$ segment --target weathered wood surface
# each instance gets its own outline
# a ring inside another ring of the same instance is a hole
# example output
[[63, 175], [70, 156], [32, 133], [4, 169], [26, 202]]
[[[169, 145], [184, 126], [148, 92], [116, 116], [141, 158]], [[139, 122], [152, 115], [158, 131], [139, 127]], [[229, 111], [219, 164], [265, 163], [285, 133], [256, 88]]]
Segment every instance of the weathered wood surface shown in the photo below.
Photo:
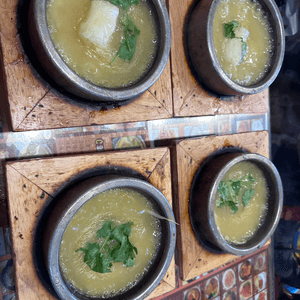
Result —
[[173, 114], [172, 99], [170, 61], [169, 60], [162, 74], [156, 83], [147, 91], [137, 99], [129, 104], [116, 109], [112, 109], [105, 112], [73, 105], [56, 96], [52, 91], [45, 87], [33, 73], [22, 50], [17, 30], [17, 18], [16, 9], [18, 0], [1, 0], [0, 9], [0, 39], [3, 57], [3, 69], [7, 93], [6, 97], [9, 104], [9, 108], [12, 126], [12, 131], [20, 131], [67, 127], [84, 126], [98, 124], [105, 124], [141, 121], [170, 118]]
[[[62, 184], [78, 173], [93, 168], [103, 166], [116, 166], [129, 167], [144, 176], [147, 180], [161, 191], [172, 205], [171, 175], [170, 160], [170, 152], [168, 148], [162, 148], [158, 149], [152, 149], [94, 154], [61, 157], [38, 159], [10, 162], [6, 165], [9, 211], [9, 215], [11, 222], [11, 228], [15, 267], [15, 279], [18, 298], [21, 300], [27, 300], [54, 299], [44, 287], [40, 281], [36, 273], [33, 262], [33, 234], [36, 224], [36, 220], [46, 200], [53, 195]], [[175, 289], [175, 263], [173, 258], [170, 266], [160, 285], [147, 297], [148, 300]]]
[[182, 0], [180, 1], [172, 1], [169, 10], [172, 34], [171, 57], [171, 61], [173, 98], [174, 116], [195, 116], [208, 115], [225, 114], [248, 113], [265, 113], [269, 110], [268, 89], [255, 95], [245, 96], [242, 101], [241, 98], [233, 101], [226, 101], [220, 100], [210, 94], [198, 84], [196, 80], [192, 74], [187, 61], [184, 48], [184, 26], [190, 6], [193, 2], [193, 0]]
[[220, 266], [238, 257], [230, 254], [224, 254], [220, 255], [211, 253], [202, 247], [195, 238], [190, 222], [188, 207], [189, 192], [195, 173], [203, 161], [207, 156], [215, 151], [224, 147], [234, 146], [241, 147], [252, 153], [258, 153], [269, 158], [269, 136], [267, 131], [261, 131], [255, 132], [218, 136], [213, 136], [194, 139], [183, 140], [176, 145], [176, 163], [173, 168], [177, 175], [173, 177], [174, 201], [174, 208], [176, 216], [176, 220], [181, 224], [178, 230], [177, 238], [178, 262], [180, 276], [183, 280], [187, 280]]

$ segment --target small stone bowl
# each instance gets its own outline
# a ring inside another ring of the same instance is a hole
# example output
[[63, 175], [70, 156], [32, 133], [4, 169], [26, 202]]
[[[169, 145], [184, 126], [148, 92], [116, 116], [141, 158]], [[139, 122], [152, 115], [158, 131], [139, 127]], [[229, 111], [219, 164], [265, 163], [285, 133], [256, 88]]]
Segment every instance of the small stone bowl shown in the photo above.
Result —
[[116, 102], [131, 99], [135, 99], [147, 90], [157, 81], [164, 69], [168, 59], [171, 45], [171, 31], [170, 22], [166, 5], [164, 0], [153, 0], [149, 1], [153, 15], [156, 19], [155, 23], [158, 27], [157, 34], [158, 32], [158, 48], [154, 64], [145, 74], [141, 76], [140, 80], [134, 84], [127, 87], [113, 88], [109, 88], [98, 86], [87, 81], [79, 76], [72, 70], [68, 66], [63, 60], [57, 51], [52, 41], [48, 28], [46, 14], [46, 5], [48, 0], [31, 0], [29, 12], [29, 34], [36, 55], [43, 68], [59, 87], [74, 95], [84, 99], [92, 100], [102, 102]]
[[[89, 297], [80, 293], [69, 285], [63, 278], [60, 268], [59, 261], [59, 250], [62, 237], [69, 222], [75, 214], [80, 208], [84, 204], [96, 195], [109, 189], [123, 187], [133, 189], [139, 192], [149, 199], [154, 207], [155, 212], [168, 219], [174, 220], [174, 217], [171, 206], [165, 197], [157, 188], [145, 181], [137, 178], [123, 177], [116, 175], [102, 175], [83, 180], [74, 187], [62, 193], [51, 212], [44, 230], [43, 247], [43, 253], [46, 266], [48, 272], [54, 289], [60, 299], [69, 300], [82, 299], [87, 300], [104, 299], [102, 298]], [[140, 281], [134, 286], [125, 292], [105, 299], [113, 300], [124, 299], [134, 299], [141, 300], [146, 298], [162, 280], [169, 267], [175, 250], [176, 232], [175, 224], [165, 220], [160, 220], [162, 231], [161, 243], [159, 247], [157, 256], [148, 271]]]
[[285, 50], [285, 39], [283, 23], [279, 10], [276, 4], [273, 0], [258, 0], [264, 10], [267, 14], [270, 25], [273, 30], [271, 36], [274, 40], [274, 50], [271, 59], [270, 67], [267, 73], [255, 84], [248, 86], [243, 86], [236, 83], [229, 78], [224, 71], [217, 57], [214, 46], [213, 35], [213, 23], [215, 14], [218, 6], [221, 0], [202, 0], [197, 2], [190, 10], [185, 27], [185, 45], [188, 62], [197, 80], [205, 85], [210, 90], [220, 95], [239, 95], [259, 93], [269, 87], [278, 75], [282, 64]]
[[[262, 155], [237, 151], [210, 156], [200, 167], [195, 175], [190, 193], [189, 210], [191, 224], [197, 239], [204, 247], [213, 252], [218, 253], [230, 253], [234, 255], [242, 256], [250, 254], [264, 246], [274, 232], [280, 219], [283, 203], [283, 189], [280, 176], [276, 168], [271, 161]], [[247, 161], [252, 163], [261, 169], [265, 177], [269, 192], [267, 213], [263, 220], [261, 225], [250, 239], [244, 244], [237, 244], [229, 243], [223, 238], [216, 225], [214, 213], [215, 199], [218, 191], [218, 187], [221, 181], [229, 169], [237, 163], [243, 161]]]

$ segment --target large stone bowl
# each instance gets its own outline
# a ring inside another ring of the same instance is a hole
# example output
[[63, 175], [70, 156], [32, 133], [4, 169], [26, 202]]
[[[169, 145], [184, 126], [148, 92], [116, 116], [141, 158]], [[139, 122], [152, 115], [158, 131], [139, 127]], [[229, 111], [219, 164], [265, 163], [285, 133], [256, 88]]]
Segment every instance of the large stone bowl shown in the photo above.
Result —
[[152, 10], [152, 14], [155, 19], [155, 23], [158, 28], [158, 37], [157, 41], [158, 45], [155, 60], [151, 68], [144, 73], [137, 82], [132, 85], [126, 87], [112, 88], [108, 88], [95, 85], [79, 76], [72, 70], [69, 67], [60, 56], [53, 43], [48, 28], [46, 14], [46, 5], [48, 0], [31, 0], [29, 12], [29, 31], [31, 42], [37, 58], [39, 62], [51, 78], [61, 89], [81, 98], [91, 100], [102, 102], [116, 102], [131, 99], [135, 99], [147, 90], [157, 81], [164, 69], [168, 59], [171, 45], [171, 31], [170, 22], [166, 5], [164, 0], [152, 0], [148, 2]]

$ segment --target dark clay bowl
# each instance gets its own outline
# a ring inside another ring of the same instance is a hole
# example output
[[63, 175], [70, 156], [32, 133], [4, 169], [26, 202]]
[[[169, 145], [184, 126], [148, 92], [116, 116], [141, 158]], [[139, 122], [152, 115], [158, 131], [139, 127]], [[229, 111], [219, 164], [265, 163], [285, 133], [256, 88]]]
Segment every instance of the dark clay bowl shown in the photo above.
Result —
[[136, 98], [147, 90], [157, 81], [164, 69], [168, 59], [171, 45], [171, 30], [169, 17], [165, 2], [162, 0], [153, 0], [149, 1], [153, 15], [157, 21], [155, 23], [158, 27], [158, 48], [154, 64], [136, 83], [128, 87], [112, 88], [107, 88], [95, 85], [78, 76], [75, 72], [68, 67], [57, 51], [53, 43], [48, 29], [46, 15], [46, 4], [48, 0], [31, 0], [29, 23], [29, 32], [31, 41], [36, 55], [43, 68], [56, 83], [60, 87], [68, 92], [81, 98], [91, 100], [103, 102], [112, 101], [121, 101]]
[[[246, 153], [239, 151], [238, 152], [226, 153], [213, 156], [206, 161], [195, 175], [190, 195], [189, 208], [190, 220], [195, 234], [198, 240], [203, 246], [216, 253], [229, 253], [240, 256], [247, 255], [261, 248], [267, 242], [274, 232], [280, 219], [283, 203], [283, 189], [280, 176], [276, 168], [270, 160], [263, 156], [258, 154]], [[261, 169], [265, 177], [269, 192], [267, 213], [263, 220], [261, 225], [250, 239], [244, 244], [235, 244], [227, 242], [220, 233], [215, 222], [214, 211], [215, 200], [219, 184], [227, 172], [232, 166], [241, 161], [248, 161], [254, 164]]]
[[[94, 299], [104, 299], [102, 298], [89, 297], [81, 294], [73, 288], [70, 287], [61, 274], [59, 263], [59, 249], [61, 240], [68, 223], [80, 207], [96, 195], [109, 189], [123, 187], [134, 189], [147, 197], [152, 204], [157, 213], [164, 217], [174, 220], [174, 216], [170, 204], [162, 193], [152, 185], [140, 179], [125, 177], [114, 175], [104, 176], [104, 175], [87, 179], [83, 181], [64, 193], [62, 195], [51, 213], [44, 231], [43, 253], [47, 269], [53, 286], [60, 299], [66, 300], [83, 299], [87, 300]], [[158, 250], [158, 254], [148, 271], [140, 281], [134, 286], [125, 292], [112, 297], [104, 298], [109, 300], [126, 299], [145, 299], [155, 288], [160, 282], [167, 271], [171, 262], [175, 249], [176, 231], [175, 224], [164, 220], [160, 220], [162, 231], [161, 243]]]
[[269, 70], [261, 80], [254, 84], [249, 86], [243, 86], [236, 83], [229, 78], [223, 70], [216, 54], [213, 39], [213, 22], [217, 7], [221, 0], [202, 0], [196, 1], [196, 5], [192, 7], [186, 23], [186, 51], [189, 63], [197, 79], [211, 90], [220, 95], [235, 95], [252, 94], [260, 92], [270, 86], [277, 76], [280, 70], [283, 60], [285, 48], [285, 39], [283, 23], [279, 10], [276, 4], [273, 0], [257, 0], [261, 5], [263, 10], [267, 13], [268, 20], [273, 30], [271, 37], [274, 39], [274, 49]]

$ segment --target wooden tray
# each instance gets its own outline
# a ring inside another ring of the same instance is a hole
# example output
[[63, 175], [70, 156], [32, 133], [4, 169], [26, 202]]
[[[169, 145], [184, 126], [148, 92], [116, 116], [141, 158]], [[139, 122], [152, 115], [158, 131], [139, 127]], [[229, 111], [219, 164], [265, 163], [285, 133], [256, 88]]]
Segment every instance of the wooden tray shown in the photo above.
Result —
[[231, 135], [215, 136], [184, 140], [178, 143], [175, 148], [173, 167], [173, 171], [177, 176], [173, 177], [174, 201], [174, 208], [176, 216], [176, 220], [181, 224], [178, 228], [177, 237], [178, 262], [176, 262], [179, 267], [179, 274], [182, 280], [187, 280], [220, 266], [238, 257], [230, 254], [213, 254], [202, 247], [197, 241], [190, 223], [188, 208], [189, 191], [191, 186], [194, 175], [197, 170], [206, 157], [215, 151], [224, 147], [235, 146], [241, 147], [250, 152], [257, 153], [269, 157], [269, 138], [267, 130], [266, 131], [255, 132], [235, 134]]
[[[172, 205], [171, 186], [170, 157], [170, 152], [168, 148], [161, 148], [159, 149], [150, 149], [134, 151], [118, 151], [118, 152], [71, 156], [9, 162], [6, 166], [7, 178], [9, 213], [11, 224], [11, 235], [14, 253], [15, 278], [17, 294], [20, 300], [38, 300], [55, 299], [46, 289], [41, 282], [36, 272], [33, 260], [33, 234], [39, 213], [47, 199], [52, 197], [58, 188], [72, 177], [80, 172], [97, 167], [106, 166], [120, 166], [133, 169], [143, 176], [163, 193]], [[174, 257], [166, 274], [160, 284], [146, 299], [151, 299], [170, 291], [175, 288], [175, 264]]]
[[171, 55], [172, 84], [173, 94], [173, 102], [174, 116], [190, 116], [213, 115], [219, 114], [254, 113], [266, 113], [269, 109], [269, 103], [268, 98], [269, 94], [267, 90], [257, 94], [243, 97], [239, 97], [234, 100], [230, 101], [219, 100], [218, 98], [208, 93], [202, 86], [198, 84], [191, 72], [185, 55], [184, 46], [184, 27], [186, 16], [189, 11], [190, 5], [196, 0], [182, 0], [180, 1], [172, 1], [169, 10], [172, 34]]
[[69, 103], [54, 94], [52, 89], [46, 88], [40, 80], [35, 76], [27, 62], [22, 50], [19, 37], [17, 30], [17, 10], [18, 0], [0, 0], [0, 30], [1, 34], [0, 57], [2, 46], [3, 63], [3, 75], [5, 87], [1, 94], [5, 93], [5, 98], [0, 101], [9, 103], [8, 113], [10, 114], [12, 131], [20, 131], [80, 126], [99, 124], [104, 124], [141, 121], [170, 118], [173, 111], [172, 102], [170, 62], [168, 62], [162, 74], [156, 83], [152, 87], [136, 100], [119, 108], [106, 111], [96, 111], [91, 108], [84, 108]]

